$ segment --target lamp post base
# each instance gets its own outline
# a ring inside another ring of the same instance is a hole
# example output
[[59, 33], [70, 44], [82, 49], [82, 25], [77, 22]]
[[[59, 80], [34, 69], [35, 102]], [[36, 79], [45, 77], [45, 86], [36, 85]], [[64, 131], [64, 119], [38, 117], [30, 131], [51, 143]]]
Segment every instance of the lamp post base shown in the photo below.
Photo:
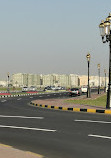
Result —
[[107, 98], [106, 109], [110, 109], [111, 107], [111, 98], [110, 87], [111, 85], [109, 83], [107, 93]]
[[98, 94], [100, 94], [100, 87], [98, 85]]
[[87, 98], [91, 98], [91, 94], [90, 89], [89, 87], [87, 90]]

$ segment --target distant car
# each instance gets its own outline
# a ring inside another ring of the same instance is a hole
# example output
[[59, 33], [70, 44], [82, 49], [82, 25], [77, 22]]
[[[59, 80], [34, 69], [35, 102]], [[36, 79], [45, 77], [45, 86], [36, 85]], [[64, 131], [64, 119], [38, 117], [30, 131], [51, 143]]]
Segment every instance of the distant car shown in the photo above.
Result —
[[31, 91], [37, 91], [37, 88], [34, 86], [32, 86], [28, 89]]
[[22, 92], [26, 92], [30, 89], [26, 86], [24, 87], [22, 87]]
[[56, 87], [55, 86], [51, 86], [51, 90], [56, 90]]
[[51, 90], [56, 90], [56, 87], [54, 86], [46, 86], [44, 89], [44, 91]]
[[81, 89], [82, 93], [87, 93], [87, 86], [82, 86]]
[[81, 88], [73, 88], [69, 90], [69, 95], [72, 96], [80, 96], [82, 93]]
[[51, 90], [51, 86], [46, 86], [44, 89], [44, 91]]
[[56, 90], [62, 90], [62, 87], [59, 86], [54, 89]]

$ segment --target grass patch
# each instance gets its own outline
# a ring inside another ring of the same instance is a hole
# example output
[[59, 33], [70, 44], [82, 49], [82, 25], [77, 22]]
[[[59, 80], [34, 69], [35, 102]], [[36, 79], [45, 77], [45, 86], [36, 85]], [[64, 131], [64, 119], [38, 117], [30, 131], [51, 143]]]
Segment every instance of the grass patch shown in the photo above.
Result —
[[101, 96], [95, 99], [82, 99], [78, 100], [80, 99], [76, 100], [77, 99], [72, 100], [68, 100], [65, 102], [69, 103], [80, 104], [86, 105], [99, 106], [106, 107], [106, 101], [107, 97], [108, 96], [104, 95], [102, 96]]

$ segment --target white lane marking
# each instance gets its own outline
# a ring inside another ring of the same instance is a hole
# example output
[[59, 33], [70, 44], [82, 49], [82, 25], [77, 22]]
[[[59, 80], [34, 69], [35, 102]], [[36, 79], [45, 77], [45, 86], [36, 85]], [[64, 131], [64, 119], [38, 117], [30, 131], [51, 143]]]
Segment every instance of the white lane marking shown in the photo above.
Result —
[[40, 96], [38, 97], [42, 97], [44, 96]]
[[46, 95], [49, 96], [51, 95]]
[[21, 100], [23, 98], [19, 98], [16, 100]]
[[89, 134], [88, 136], [93, 137], [102, 138], [107, 139], [111, 139], [111, 137], [98, 135]]
[[29, 97], [32, 98], [34, 97]]
[[107, 124], [111, 124], [111, 122], [102, 121], [98, 121], [88, 120], [75, 120], [73, 121], [79, 122], [83, 122], [96, 123], [102, 123]]
[[0, 102], [6, 102], [8, 100], [3, 100]]
[[56, 95], [55, 93], [54, 95]]
[[34, 117], [22, 116], [10, 116], [4, 115], [0, 115], [0, 117], [4, 117], [13, 118], [19, 118], [32, 119], [44, 119], [44, 117]]
[[56, 132], [56, 130], [46, 129], [34, 128], [26, 127], [22, 127], [12, 126], [0, 125], [0, 128], [7, 128], [18, 129], [31, 130], [39, 131], [52, 132]]

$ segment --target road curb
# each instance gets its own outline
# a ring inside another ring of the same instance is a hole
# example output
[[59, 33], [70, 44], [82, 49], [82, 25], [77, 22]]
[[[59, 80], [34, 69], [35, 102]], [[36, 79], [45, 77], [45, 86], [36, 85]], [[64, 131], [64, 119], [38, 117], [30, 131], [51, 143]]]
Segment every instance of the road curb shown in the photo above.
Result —
[[49, 105], [38, 104], [31, 102], [30, 103], [30, 104], [35, 106], [38, 107], [46, 108], [50, 109], [61, 110], [66, 111], [79, 112], [95, 113], [109, 114], [111, 114], [111, 110], [97, 109], [82, 108], [78, 108], [68, 107], [57, 106]]
[[38, 93], [33, 93], [35, 94], [24, 94], [12, 95], [1, 95], [0, 98], [15, 97], [25, 96], [34, 95], [38, 95]]
[[[34, 93], [20, 94], [16, 94], [12, 95], [14, 94], [8, 95], [0, 95], [0, 98], [15, 97], [26, 96], [35, 95], [48, 94], [50, 94], [57, 93], [57, 94], [61, 92], [47, 92], [45, 93]], [[63, 91], [62, 90], [62, 92], [63, 92]]]

